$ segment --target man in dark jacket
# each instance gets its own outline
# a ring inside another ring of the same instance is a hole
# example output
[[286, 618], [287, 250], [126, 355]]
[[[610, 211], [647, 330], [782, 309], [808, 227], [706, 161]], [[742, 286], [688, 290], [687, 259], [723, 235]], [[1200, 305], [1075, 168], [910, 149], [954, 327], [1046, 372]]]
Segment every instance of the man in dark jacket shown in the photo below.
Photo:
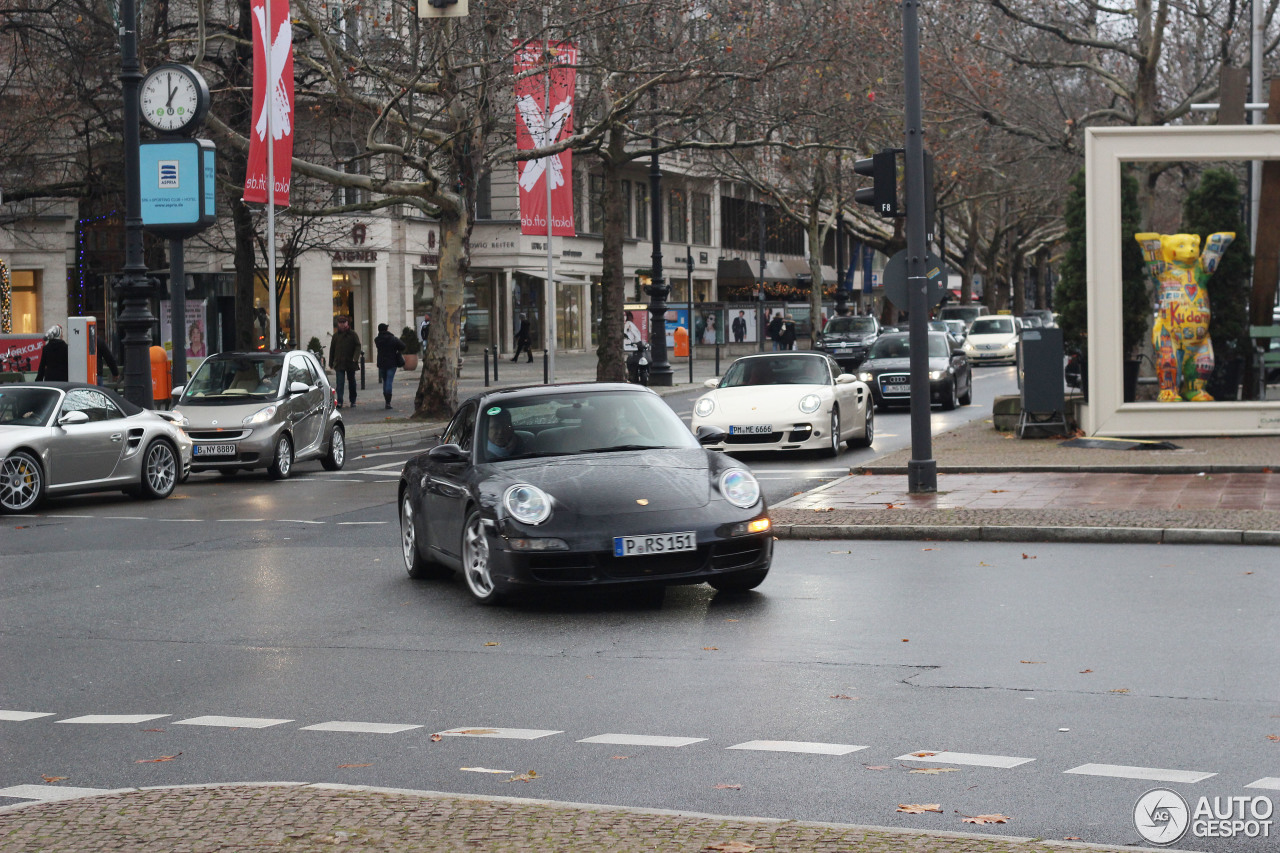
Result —
[[374, 340], [376, 351], [376, 362], [379, 378], [382, 384], [386, 410], [392, 408], [391, 402], [393, 387], [393, 380], [397, 369], [403, 361], [401, 354], [405, 347], [404, 343], [396, 336], [390, 332], [387, 324], [383, 323], [378, 325], [378, 333]]
[[781, 312], [776, 312], [768, 324], [767, 333], [772, 342], [772, 349], [777, 352], [782, 348], [780, 338], [782, 331], [783, 321]]
[[783, 318], [779, 332], [778, 341], [780, 345], [780, 349], [784, 351], [789, 351], [795, 349], [796, 333], [796, 327], [795, 322], [791, 315], [787, 314]]
[[528, 362], [532, 362], [531, 341], [531, 336], [528, 321], [525, 315], [521, 315], [519, 319], [519, 326], [516, 332], [515, 339], [516, 349], [512, 361], [517, 361], [521, 352], [525, 352], [528, 358]]
[[63, 330], [61, 325], [55, 324], [47, 330], [36, 379], [38, 381], [68, 381], [68, 345], [62, 338]]
[[332, 334], [329, 356], [329, 366], [336, 372], [337, 407], [342, 409], [344, 396], [344, 377], [350, 392], [350, 404], [353, 409], [356, 405], [356, 393], [355, 374], [361, 354], [361, 343], [357, 334], [350, 326], [350, 319], [345, 315], [340, 315], [336, 318], [337, 330]]

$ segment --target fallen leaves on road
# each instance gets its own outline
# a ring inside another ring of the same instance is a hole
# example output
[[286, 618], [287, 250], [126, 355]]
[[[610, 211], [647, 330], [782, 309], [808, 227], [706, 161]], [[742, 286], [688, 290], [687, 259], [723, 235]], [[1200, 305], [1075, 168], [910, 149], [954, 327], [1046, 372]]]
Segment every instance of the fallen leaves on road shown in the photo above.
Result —
[[629, 756], [621, 755], [616, 755], [611, 757], [614, 760], [624, 760], [628, 758], [629, 758]]
[[1025, 664], [1044, 664], [1046, 661], [1030, 660], [1020, 660], [1020, 663]]
[[430, 742], [440, 742], [442, 739], [442, 735], [438, 733], [433, 733], [430, 737]]
[[832, 699], [849, 700], [856, 700], [860, 697], [851, 696], [843, 694], [836, 694], [828, 697]]
[[1000, 489], [991, 489], [990, 492], [994, 494], [1003, 493], [1007, 491], [1008, 490]]
[[735, 841], [729, 841], [710, 845], [703, 848], [704, 851], [719, 851], [719, 853], [751, 853], [758, 848], [754, 845], [745, 842]]
[[718, 647], [710, 646], [707, 647], [702, 647], [703, 652], [704, 651], [715, 651], [719, 650]]
[[940, 804], [899, 804], [896, 811], [909, 814], [923, 814], [929, 812], [941, 813]]
[[983, 561], [979, 561], [979, 566], [984, 567], [991, 567], [991, 564], [988, 564]]
[[182, 754], [181, 752], [171, 756], [163, 756], [153, 759], [135, 760], [135, 763], [156, 763], [172, 761]]
[[1268, 740], [1275, 742], [1280, 742], [1280, 735], [1271, 734], [1266, 736]]
[[1087, 674], [1094, 673], [1092, 669], [1079, 670], [1080, 674]]
[[1118, 689], [1113, 689], [1109, 692], [1120, 694], [1126, 694], [1131, 691], [1127, 688], [1116, 688]]
[[931, 757], [936, 755], [938, 753], [934, 752], [922, 751], [923, 752], [912, 753], [911, 755], [914, 757]]
[[498, 646], [501, 644], [499, 642], [495, 642], [489, 641], [491, 642], [486, 642], [485, 641], [484, 646], [489, 647], [493, 647]]
[[908, 640], [910, 639], [904, 638], [900, 641], [906, 643], [910, 641]]
[[64, 781], [70, 777], [55, 776], [51, 776], [45, 775], [42, 778], [44, 782], [51, 784], [57, 782]]
[[1082, 840], [1081, 837], [1071, 836], [1067, 836], [1063, 839], [1065, 840], [1069, 840], [1076, 841]]
[[741, 784], [718, 784], [713, 787], [716, 789], [720, 789], [741, 790], [742, 786]]
[[981, 825], [988, 824], [1003, 824], [1008, 822], [1012, 818], [1002, 814], [988, 814], [990, 815], [965, 816], [961, 819], [963, 823], [977, 824]]
[[497, 734], [497, 729], [491, 728], [473, 728], [459, 731], [457, 734], [466, 735], [484, 735]]
[[373, 766], [373, 763], [366, 763], [362, 764], [346, 764], [338, 765], [338, 769], [359, 768], [364, 768]]
[[881, 771], [889, 769], [889, 765], [864, 765], [865, 769], [875, 771]]
[[527, 783], [538, 777], [539, 779], [539, 775], [535, 770], [530, 770], [525, 773], [513, 776], [506, 780], [508, 782], [520, 782]]
[[144, 732], [163, 732], [166, 730], [159, 728], [150, 728], [152, 729], [147, 729], [141, 730]]
[[1035, 559], [1038, 557], [1035, 555], [1030, 555], [1024, 552], [1022, 555], [1022, 559], [1026, 560], [1027, 559]]
[[958, 772], [958, 768], [918, 768], [912, 769], [908, 772], [915, 774], [936, 775], [949, 772]]
[[932, 551], [937, 550], [934, 548], [922, 548], [921, 551]]

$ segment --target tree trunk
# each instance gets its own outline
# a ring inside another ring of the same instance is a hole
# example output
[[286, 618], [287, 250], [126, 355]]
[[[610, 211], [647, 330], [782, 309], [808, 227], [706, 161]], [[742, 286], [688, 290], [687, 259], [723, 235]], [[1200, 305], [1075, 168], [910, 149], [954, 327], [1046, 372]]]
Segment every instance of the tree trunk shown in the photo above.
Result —
[[464, 214], [442, 214], [440, 220], [441, 241], [437, 277], [437, 298], [433, 307], [427, 342], [422, 357], [422, 368], [419, 385], [415, 394], [413, 419], [437, 420], [451, 417], [458, 404], [457, 383], [460, 352], [459, 336], [464, 298], [464, 285], [467, 262], [465, 237], [469, 230], [469, 221]]
[[600, 320], [600, 336], [597, 349], [597, 381], [626, 382], [626, 368], [623, 349], [623, 328], [625, 285], [623, 253], [624, 243], [621, 180], [618, 165], [625, 155], [626, 133], [615, 129], [610, 132], [607, 155], [601, 157], [603, 173], [603, 197], [604, 217], [602, 241], [602, 316]]
[[257, 343], [253, 339], [256, 266], [255, 230], [252, 210], [239, 199], [235, 199], [231, 205], [235, 239], [234, 250], [235, 290], [235, 348], [244, 351], [254, 349]]

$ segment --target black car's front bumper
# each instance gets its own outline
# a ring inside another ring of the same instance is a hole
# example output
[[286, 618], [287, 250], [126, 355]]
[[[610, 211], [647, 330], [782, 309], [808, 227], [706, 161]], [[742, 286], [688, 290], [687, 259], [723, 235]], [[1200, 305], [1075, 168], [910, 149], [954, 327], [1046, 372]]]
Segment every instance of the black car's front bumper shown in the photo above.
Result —
[[[899, 406], [906, 407], [910, 405], [910, 394], [886, 394], [883, 390], [883, 385], [909, 385], [909, 375], [901, 372], [882, 374], [874, 378], [870, 384], [876, 406], [889, 407]], [[942, 404], [948, 399], [951, 387], [955, 380], [953, 376], [947, 375], [939, 379], [930, 379], [930, 404]], [[891, 380], [885, 383], [886, 377]]]

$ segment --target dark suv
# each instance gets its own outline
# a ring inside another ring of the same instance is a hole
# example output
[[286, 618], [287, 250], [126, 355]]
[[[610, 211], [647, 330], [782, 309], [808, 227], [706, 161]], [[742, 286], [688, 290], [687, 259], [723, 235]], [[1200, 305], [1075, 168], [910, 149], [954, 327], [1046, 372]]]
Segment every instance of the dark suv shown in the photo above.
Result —
[[836, 316], [828, 321], [824, 330], [816, 337], [814, 349], [829, 354], [844, 368], [851, 371], [857, 367], [865, 358], [868, 350], [880, 333], [880, 327], [876, 318], [867, 316]]

